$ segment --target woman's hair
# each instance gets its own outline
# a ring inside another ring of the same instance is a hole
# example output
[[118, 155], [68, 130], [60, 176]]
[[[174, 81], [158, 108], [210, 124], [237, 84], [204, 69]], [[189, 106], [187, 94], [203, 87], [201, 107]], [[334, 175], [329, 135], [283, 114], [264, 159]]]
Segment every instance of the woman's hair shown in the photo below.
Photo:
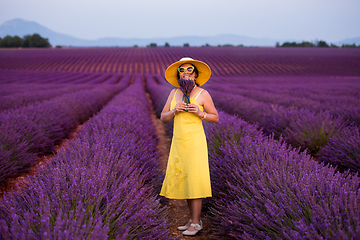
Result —
[[[196, 86], [200, 86], [196, 83], [196, 79], [198, 76], [198, 72], [197, 68], [193, 65], [192, 66], [194, 67], [195, 77], [195, 82]], [[180, 77], [178, 70], [177, 73], [177, 79], [181, 78]]]

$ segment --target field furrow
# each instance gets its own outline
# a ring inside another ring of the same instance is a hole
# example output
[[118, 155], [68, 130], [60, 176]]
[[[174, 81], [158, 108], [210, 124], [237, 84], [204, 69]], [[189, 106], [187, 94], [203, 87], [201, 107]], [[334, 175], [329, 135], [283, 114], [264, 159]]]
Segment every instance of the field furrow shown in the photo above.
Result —
[[[0, 200], [0, 239], [67, 239], [71, 237], [75, 239], [170, 239], [181, 236], [175, 227], [186, 219], [187, 207], [184, 201], [167, 201], [159, 195], [173, 130], [173, 120], [163, 124], [159, 119], [167, 98], [173, 87], [164, 78], [166, 67], [185, 56], [207, 62], [212, 71], [211, 79], [201, 87], [209, 92], [219, 113], [220, 119], [216, 125], [203, 120], [208, 146], [213, 197], [204, 200], [203, 217], [206, 229], [193, 239], [356, 239], [360, 236], [360, 93], [360, 49], [342, 48], [259, 48], [237, 47], [148, 47], [116, 48], [101, 48], [23, 49], [0, 50], [0, 184], [4, 189], [10, 181], [26, 172], [48, 153], [55, 153], [54, 157], [35, 167], [37, 173], [24, 180], [22, 176], [13, 182], [20, 181], [20, 192], [10, 186]], [[54, 147], [66, 140], [76, 128], [79, 133], [59, 149]]]

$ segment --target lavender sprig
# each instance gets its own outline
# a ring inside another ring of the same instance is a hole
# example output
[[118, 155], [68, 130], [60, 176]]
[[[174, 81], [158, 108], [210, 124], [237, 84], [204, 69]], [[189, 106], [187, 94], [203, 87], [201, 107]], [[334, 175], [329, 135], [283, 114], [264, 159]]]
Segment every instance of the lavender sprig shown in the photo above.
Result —
[[192, 90], [195, 86], [194, 81], [181, 78], [177, 81], [179, 82], [180, 89], [184, 94], [183, 98], [185, 103], [189, 104], [190, 102], [190, 94]]
[[180, 89], [184, 94], [189, 95], [192, 90], [195, 86], [194, 81], [186, 79], [181, 78], [178, 80], [180, 87]]

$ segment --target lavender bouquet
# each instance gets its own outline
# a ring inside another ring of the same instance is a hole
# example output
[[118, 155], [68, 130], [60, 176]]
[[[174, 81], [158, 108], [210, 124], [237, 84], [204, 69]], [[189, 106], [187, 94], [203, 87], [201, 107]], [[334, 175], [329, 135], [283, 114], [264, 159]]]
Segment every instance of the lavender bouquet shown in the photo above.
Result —
[[179, 82], [180, 89], [183, 93], [183, 100], [186, 104], [190, 104], [190, 94], [192, 90], [195, 86], [194, 81], [181, 78], [177, 81]]

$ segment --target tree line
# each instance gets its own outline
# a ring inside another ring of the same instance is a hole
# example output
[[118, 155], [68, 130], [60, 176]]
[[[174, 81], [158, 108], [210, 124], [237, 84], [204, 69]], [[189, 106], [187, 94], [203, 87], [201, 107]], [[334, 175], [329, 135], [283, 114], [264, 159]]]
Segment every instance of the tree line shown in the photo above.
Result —
[[[290, 42], [284, 42], [281, 46], [277, 41], [276, 46], [277, 47], [323, 47], [330, 48], [328, 47], [337, 48], [341, 47], [337, 45], [331, 43], [330, 45], [324, 41], [321, 40], [314, 43], [306, 41], [300, 42], [302, 43]], [[341, 48], [360, 48], [360, 45], [356, 46], [355, 42], [354, 44], [342, 44]]]
[[[25, 35], [22, 39], [18, 36], [13, 36], [8, 35], [3, 38], [0, 38], [0, 48], [20, 48], [18, 47], [27, 48], [47, 48], [51, 47], [48, 38], [44, 38], [36, 33], [32, 35]], [[281, 46], [279, 42], [276, 43], [276, 47], [325, 47], [340, 48], [338, 47], [347, 48], [360, 48], [360, 45], [356, 46], [356, 44], [342, 44], [342, 47], [331, 43], [330, 45], [324, 41], [321, 40], [314, 43], [306, 41], [300, 43], [294, 42], [284, 42]], [[245, 47], [242, 44], [235, 46], [231, 44], [225, 44], [223, 45], [219, 45], [216, 47]], [[146, 47], [157, 47], [157, 43], [151, 43]], [[183, 47], [190, 47], [189, 43], [184, 43]], [[170, 47], [170, 44], [166, 42], [164, 47]], [[212, 47], [208, 44], [206, 44], [201, 47]], [[137, 45], [133, 46], [137, 48]], [[55, 46], [60, 47], [61, 46]]]
[[[244, 45], [240, 44], [241, 45], [236, 45], [236, 46], [231, 44], [227, 44], [221, 45], [220, 44], [216, 46], [212, 46], [207, 43], [206, 44], [201, 46], [202, 47], [244, 47]], [[158, 47], [157, 43], [150, 43], [150, 44], [146, 46], [149, 47]], [[185, 43], [184, 42], [183, 47], [190, 47], [190, 44], [189, 43]], [[170, 44], [167, 42], [166, 42], [163, 47], [170, 47]], [[134, 47], [139, 47], [136, 45], [134, 45]]]
[[[356, 44], [343, 44], [340, 46], [336, 45], [332, 43], [330, 45], [324, 41], [320, 40], [321, 41], [316, 41], [315, 43], [304, 41], [300, 43], [292, 42], [286, 42], [281, 45], [280, 46], [279, 42], [276, 43], [276, 47], [321, 47], [330, 48], [328, 47], [335, 48], [360, 48], [360, 45], [356, 46]], [[219, 45], [213, 47], [244, 47], [245, 46], [241, 44], [239, 45], [226, 44], [222, 45], [219, 44]], [[155, 43], [151, 43], [146, 47], [157, 47], [159, 46]], [[214, 46], [208, 45], [210, 44], [206, 44], [201, 46], [202, 47], [212, 47]], [[184, 43], [183, 47], [190, 47], [189, 43]], [[162, 47], [170, 47], [170, 44], [166, 42], [164, 46]], [[137, 45], [133, 46], [137, 48]]]
[[36, 33], [32, 35], [26, 35], [22, 38], [16, 35], [12, 37], [13, 36], [8, 35], [3, 38], [0, 38], [0, 47], [3, 48], [20, 48], [18, 47], [27, 48], [46, 48], [51, 47], [50, 42], [49, 44], [48, 38], [44, 38], [39, 35], [39, 34]]

